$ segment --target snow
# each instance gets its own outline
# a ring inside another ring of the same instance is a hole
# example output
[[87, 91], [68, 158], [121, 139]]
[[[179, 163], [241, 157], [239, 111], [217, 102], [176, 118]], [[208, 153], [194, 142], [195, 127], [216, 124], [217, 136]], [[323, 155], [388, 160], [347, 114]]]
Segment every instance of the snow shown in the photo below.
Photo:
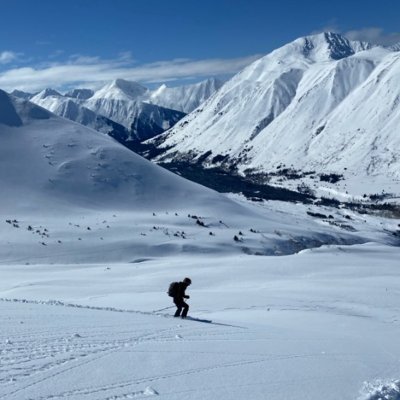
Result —
[[172, 87], [169, 87], [163, 83], [157, 90], [152, 91], [147, 101], [154, 104], [164, 107], [177, 110], [186, 113], [192, 112], [212, 95], [222, 87], [223, 81], [216, 78], [211, 78], [198, 83]]
[[136, 82], [118, 79], [108, 83], [95, 92], [89, 89], [77, 89], [71, 90], [64, 95], [52, 89], [46, 89], [34, 96], [18, 91], [14, 91], [17, 97], [28, 99], [37, 104], [58, 115], [94, 129], [104, 133], [117, 129], [121, 131], [126, 130], [122, 135], [130, 138], [142, 140], [155, 136], [170, 128], [187, 113], [194, 109], [222, 86], [222, 81], [214, 78], [199, 83], [168, 88], [165, 84], [155, 90], [151, 90]]
[[[386, 395], [387, 400], [397, 400], [400, 371], [400, 286], [399, 273], [398, 220], [312, 205], [276, 202], [250, 203], [241, 196], [220, 194], [175, 175], [139, 157], [106, 135], [59, 117], [38, 106], [0, 92], [0, 277], [0, 399], [14, 400], [27, 399], [115, 400], [154, 397], [174, 400], [201, 399], [283, 399], [287, 398], [373, 400]], [[188, 289], [191, 321], [172, 318], [174, 307], [166, 292], [170, 282], [189, 276], [193, 283]], [[318, 212], [327, 215], [320, 219], [311, 215]]]
[[[194, 158], [211, 151], [205, 165], [217, 155], [229, 156], [231, 161], [243, 174], [247, 171], [276, 172], [280, 166], [304, 172], [343, 174], [346, 182], [354, 177], [366, 183], [371, 178], [375, 180], [390, 178], [396, 188], [396, 192], [400, 194], [399, 136], [396, 129], [400, 122], [399, 83], [400, 54], [388, 48], [376, 47], [360, 42], [351, 42], [339, 35], [331, 34], [321, 34], [298, 39], [256, 61], [232, 78], [198, 108], [164, 134], [163, 147], [168, 150], [158, 158], [164, 161], [186, 156]], [[364, 193], [370, 193], [368, 184], [364, 185]]]
[[[45, 265], [3, 265], [0, 285], [2, 338], [0, 345], [3, 368], [0, 373], [0, 396], [11, 400], [24, 398], [115, 399], [156, 396], [167, 399], [232, 399], [243, 398], [262, 399], [302, 398], [317, 399], [377, 399], [378, 382], [395, 382], [399, 375], [400, 348], [398, 338], [400, 332], [398, 263], [399, 249], [373, 245], [329, 247], [285, 257], [232, 256], [219, 258], [203, 256], [157, 258], [133, 264]], [[189, 275], [194, 283], [189, 287], [191, 315], [210, 320], [214, 323], [178, 320], [171, 317], [170, 301], [165, 292], [170, 281]], [[391, 383], [392, 396], [387, 399], [397, 399], [398, 391]], [[389, 393], [389, 389], [381, 386], [381, 392]]]

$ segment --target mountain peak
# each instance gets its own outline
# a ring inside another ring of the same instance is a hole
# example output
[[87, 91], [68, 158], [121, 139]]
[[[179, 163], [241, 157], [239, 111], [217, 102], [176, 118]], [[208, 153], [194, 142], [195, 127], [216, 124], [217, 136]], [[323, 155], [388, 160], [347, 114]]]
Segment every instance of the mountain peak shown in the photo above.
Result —
[[146, 94], [148, 90], [147, 88], [136, 82], [122, 79], [117, 79], [107, 84], [97, 91], [93, 96], [94, 99], [98, 99], [100, 98], [104, 99], [127, 100], [137, 100]]
[[21, 126], [32, 120], [39, 120], [48, 119], [51, 117], [51, 113], [44, 109], [29, 101], [15, 97], [1, 90], [0, 91], [0, 124], [2, 124], [13, 127]]
[[125, 79], [118, 79], [114, 80], [111, 85], [116, 88], [117, 88], [123, 92], [131, 97], [138, 97], [146, 93], [148, 89], [137, 82], [133, 81], [123, 80]]
[[23, 99], [28, 100], [34, 96], [34, 94], [26, 92], [20, 90], [14, 89], [10, 94], [15, 97]]
[[43, 99], [47, 97], [52, 96], [63, 97], [62, 94], [55, 90], [50, 88], [47, 88], [37, 94], [35, 97], [39, 97]]
[[15, 109], [14, 105], [9, 95], [5, 91], [0, 90], [0, 124], [3, 124], [7, 126], [21, 126], [22, 122], [18, 114]]
[[302, 52], [305, 57], [317, 60], [325, 59], [338, 60], [351, 56], [360, 51], [368, 49], [374, 46], [366, 42], [352, 41], [337, 33], [331, 32], [323, 32], [323, 33], [312, 35], [297, 39], [295, 42], [302, 44]]

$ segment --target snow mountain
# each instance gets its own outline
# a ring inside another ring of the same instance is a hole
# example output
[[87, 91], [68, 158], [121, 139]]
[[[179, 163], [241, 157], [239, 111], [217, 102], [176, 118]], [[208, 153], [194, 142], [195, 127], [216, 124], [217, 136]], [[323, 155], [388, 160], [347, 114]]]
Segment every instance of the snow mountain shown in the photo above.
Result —
[[34, 94], [15, 89], [10, 93], [15, 97], [17, 97], [22, 99], [29, 100], [34, 96], [36, 95]]
[[332, 33], [324, 33], [298, 39], [274, 51], [253, 63], [232, 78], [219, 90], [194, 111], [158, 139], [156, 144], [167, 151], [158, 159], [165, 160], [188, 159], [194, 161], [202, 160], [205, 165], [224, 163], [235, 166], [243, 173], [257, 172], [278, 173], [281, 168], [289, 168], [302, 172], [330, 173], [341, 174], [345, 178], [379, 176], [400, 180], [400, 138], [397, 128], [400, 124], [400, 53], [391, 49], [349, 40], [340, 35]]
[[148, 102], [168, 108], [177, 110], [186, 113], [190, 113], [217, 91], [221, 88], [224, 82], [223, 80], [215, 78], [211, 78], [204, 81], [194, 84], [170, 87], [164, 84], [157, 89], [151, 92], [148, 97]]
[[[50, 89], [46, 89], [31, 98], [32, 102], [46, 109], [59, 116], [96, 130], [100, 132], [117, 138], [122, 140], [127, 140], [130, 136], [130, 131], [123, 126], [85, 107], [66, 94], [65, 96], [54, 90]], [[79, 92], [73, 91], [73, 94], [80, 98], [86, 92]]]
[[132, 137], [142, 141], [158, 135], [171, 127], [185, 115], [180, 112], [144, 102], [148, 89], [138, 83], [117, 79], [94, 93], [94, 95], [82, 103], [88, 108], [96, 113], [104, 116], [122, 125], [132, 132]]
[[135, 91], [134, 87], [141, 88], [138, 84], [118, 80], [94, 93], [87, 89], [75, 89], [64, 95], [52, 89], [46, 89], [31, 98], [31, 101], [43, 107], [56, 114], [97, 130], [103, 133], [109, 133], [113, 131], [119, 132], [113, 135], [123, 139], [141, 141], [157, 135], [169, 128], [185, 115], [182, 113], [142, 102], [137, 96], [140, 90]]
[[28, 99], [58, 115], [69, 119], [105, 133], [110, 132], [110, 125], [115, 132], [116, 128], [119, 132], [112, 136], [120, 138], [122, 143], [129, 141], [143, 141], [158, 135], [173, 126], [189, 112], [194, 109], [221, 87], [222, 81], [215, 79], [209, 79], [200, 83], [169, 88], [164, 85], [155, 90], [151, 90], [138, 83], [120, 79], [116, 79], [96, 91], [81, 88], [70, 90], [64, 95], [52, 89], [46, 89], [36, 95], [15, 91], [16, 97]]

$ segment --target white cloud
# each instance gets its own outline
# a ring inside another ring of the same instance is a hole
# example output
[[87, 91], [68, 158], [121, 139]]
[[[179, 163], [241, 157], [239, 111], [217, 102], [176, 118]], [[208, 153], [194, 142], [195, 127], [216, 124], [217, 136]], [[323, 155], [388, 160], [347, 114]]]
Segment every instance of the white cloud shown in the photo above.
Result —
[[388, 33], [384, 31], [384, 29], [377, 27], [367, 27], [356, 30], [343, 31], [339, 27], [334, 24], [331, 24], [326, 26], [320, 30], [311, 32], [314, 34], [324, 32], [333, 32], [341, 34], [350, 40], [364, 41], [370, 43], [379, 45], [390, 46], [396, 44], [400, 42], [400, 32], [394, 32]]
[[96, 87], [108, 81], [119, 78], [142, 82], [161, 82], [196, 77], [196, 78], [235, 73], [261, 56], [259, 55], [230, 59], [211, 59], [201, 60], [179, 59], [163, 61], [140, 65], [127, 64], [127, 54], [125, 53], [115, 60], [103, 60], [93, 57], [76, 56], [64, 63], [53, 63], [49, 65], [38, 67], [25, 67], [10, 69], [0, 73], [0, 88], [7, 90], [19, 89], [29, 91], [36, 91], [47, 87], [60, 88], [76, 85], [81, 87], [86, 85], [92, 87]]
[[0, 64], [6, 64], [11, 62], [17, 59], [19, 55], [18, 53], [15, 53], [11, 51], [2, 51], [4, 52], [0, 52]]
[[389, 46], [400, 42], [400, 32], [385, 33], [385, 32], [382, 28], [374, 27], [370, 27], [357, 30], [352, 30], [345, 33], [344, 34], [348, 39], [353, 40], [357, 40], [366, 41], [371, 43]]

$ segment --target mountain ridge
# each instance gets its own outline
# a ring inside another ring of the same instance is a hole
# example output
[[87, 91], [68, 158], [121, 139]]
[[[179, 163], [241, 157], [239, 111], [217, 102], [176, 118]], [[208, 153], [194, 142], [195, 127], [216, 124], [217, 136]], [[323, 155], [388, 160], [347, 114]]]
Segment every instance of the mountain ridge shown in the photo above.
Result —
[[400, 73], [400, 54], [390, 49], [361, 42], [350, 41], [337, 34], [322, 34], [297, 39], [257, 60], [226, 82], [222, 88], [174, 127], [152, 142], [162, 154], [158, 156], [157, 161], [166, 162], [183, 159], [208, 165], [224, 165], [237, 168], [240, 173], [274, 173], [285, 167], [304, 172], [335, 173], [346, 177], [378, 175], [400, 180], [400, 156], [397, 151], [400, 145], [395, 133], [395, 123], [386, 123], [383, 116], [400, 124], [400, 110], [397, 100], [400, 96], [398, 77]]

